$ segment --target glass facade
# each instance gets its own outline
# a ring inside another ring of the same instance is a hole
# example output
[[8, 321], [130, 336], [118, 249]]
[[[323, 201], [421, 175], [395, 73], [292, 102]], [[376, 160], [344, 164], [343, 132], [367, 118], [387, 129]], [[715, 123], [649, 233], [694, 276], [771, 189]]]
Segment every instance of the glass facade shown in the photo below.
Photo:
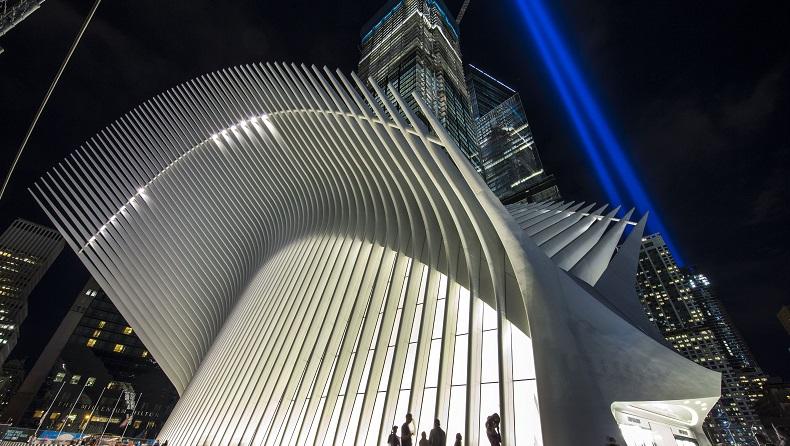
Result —
[[69, 432], [100, 433], [106, 426], [108, 434], [120, 434], [124, 431], [128, 437], [149, 437], [155, 435], [169, 414], [177, 399], [177, 392], [127, 322], [92, 278], [81, 293], [71, 310], [83, 314], [62, 350], [58, 354], [46, 379], [18, 424], [35, 428], [41, 421], [41, 429], [62, 430]]
[[514, 90], [473, 65], [468, 65], [467, 76], [468, 89], [471, 99], [472, 110], [476, 125], [476, 136], [487, 184], [501, 201], [510, 202], [525, 199], [531, 202], [560, 199], [560, 195], [552, 176], [545, 173], [520, 97]]
[[755, 404], [764, 394], [764, 385], [767, 380], [715, 294], [709, 280], [697, 271], [678, 267], [662, 237], [658, 233], [643, 238], [637, 278], [637, 290], [649, 319], [656, 324], [664, 337], [679, 353], [701, 365], [722, 374], [722, 397], [712, 410], [704, 426], [714, 444], [718, 442], [730, 445], [757, 445], [755, 434], [762, 434], [764, 429], [754, 408]]
[[370, 78], [383, 87], [390, 83], [399, 91], [413, 111], [420, 115], [411, 93], [416, 91], [431, 108], [479, 173], [482, 169], [474, 134], [474, 122], [470, 113], [470, 104], [465, 82], [459, 43], [459, 30], [442, 0], [400, 0], [389, 2], [362, 28], [361, 53], [358, 71], [360, 78], [366, 81]]

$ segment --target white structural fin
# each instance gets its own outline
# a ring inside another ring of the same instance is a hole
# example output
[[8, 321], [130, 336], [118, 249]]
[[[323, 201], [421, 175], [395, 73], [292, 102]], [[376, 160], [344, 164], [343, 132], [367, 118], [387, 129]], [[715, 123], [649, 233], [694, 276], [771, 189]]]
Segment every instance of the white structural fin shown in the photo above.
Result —
[[[587, 258], [598, 269], [612, 242], [604, 231], [613, 221], [591, 207], [554, 202], [512, 206], [512, 216], [490, 191], [425, 101], [329, 69], [283, 64], [253, 64], [207, 74], [160, 94], [111, 124], [37, 182], [31, 193], [143, 342], [182, 396], [158, 436], [172, 446], [283, 445], [383, 445], [391, 428], [412, 412], [419, 431], [429, 431], [437, 418], [449, 433], [461, 432], [467, 445], [484, 442], [486, 415], [500, 413], [503, 444], [575, 446], [610, 437], [624, 443], [611, 410], [613, 402], [663, 402], [671, 406], [692, 397], [718, 398], [720, 376], [687, 360], [650, 337], [602, 301], [593, 289], [558, 267], [550, 257], [558, 253], [566, 269]], [[612, 302], [625, 290], [605, 272], [597, 284]], [[693, 405], [683, 410], [695, 418], [687, 426], [697, 432], [708, 410]], [[421, 116], [409, 108], [406, 99], [418, 106]], [[531, 238], [518, 222], [536, 231]]]
[[618, 250], [606, 269], [595, 283], [595, 288], [633, 324], [652, 337], [663, 342], [663, 338], [655, 325], [647, 319], [644, 310], [636, 292], [636, 275], [638, 267], [640, 247], [649, 213], [647, 211], [632, 230]]
[[607, 267], [614, 253], [618, 243], [629, 220], [635, 209], [632, 209], [600, 238], [595, 244], [570, 270], [572, 274], [591, 285], [596, 283]]

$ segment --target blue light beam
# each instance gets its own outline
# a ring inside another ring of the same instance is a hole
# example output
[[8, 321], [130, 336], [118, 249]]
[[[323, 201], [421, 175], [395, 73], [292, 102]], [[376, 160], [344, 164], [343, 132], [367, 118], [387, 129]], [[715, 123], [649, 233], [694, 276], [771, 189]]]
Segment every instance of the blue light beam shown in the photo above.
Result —
[[[590, 91], [551, 18], [541, 0], [516, 0], [517, 4], [530, 34], [569, 115], [578, 133], [585, 151], [606, 194], [613, 203], [623, 203], [615, 180], [620, 180], [623, 191], [640, 210], [652, 212], [649, 224], [651, 231], [660, 232], [671, 251], [677, 263], [682, 264], [682, 259], [668, 232], [613, 132], [606, 121], [604, 115]], [[616, 175], [611, 174], [610, 165]]]

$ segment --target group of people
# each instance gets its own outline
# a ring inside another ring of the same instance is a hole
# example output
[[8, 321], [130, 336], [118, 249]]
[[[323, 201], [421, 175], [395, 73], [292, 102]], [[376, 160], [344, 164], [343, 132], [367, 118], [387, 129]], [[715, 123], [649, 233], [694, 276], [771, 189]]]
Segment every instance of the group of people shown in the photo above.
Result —
[[[398, 427], [394, 425], [387, 441], [387, 446], [413, 446], [414, 437], [417, 430], [412, 416], [410, 413], [406, 415], [405, 423], [400, 428], [401, 437], [398, 437]], [[442, 428], [438, 419], [434, 420], [434, 427], [426, 437], [426, 432], [421, 432], [421, 438], [417, 446], [446, 446], [446, 434]], [[461, 446], [462, 435], [458, 432], [454, 446]]]
[[[414, 446], [414, 437], [417, 431], [412, 415], [409, 413], [400, 428], [400, 438], [398, 435], [398, 426], [393, 426], [387, 441], [387, 446]], [[447, 446], [447, 435], [441, 427], [440, 420], [435, 419], [433, 428], [427, 436], [425, 431], [421, 432], [421, 437], [417, 446]], [[488, 417], [485, 424], [487, 437], [491, 446], [501, 446], [500, 424], [501, 420], [499, 414], [495, 413]], [[462, 446], [462, 434], [456, 433], [454, 446]]]

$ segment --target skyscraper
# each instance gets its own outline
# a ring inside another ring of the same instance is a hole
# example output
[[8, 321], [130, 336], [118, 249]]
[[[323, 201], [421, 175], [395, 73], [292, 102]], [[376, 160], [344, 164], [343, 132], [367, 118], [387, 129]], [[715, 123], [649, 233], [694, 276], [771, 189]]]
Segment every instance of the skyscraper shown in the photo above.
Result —
[[361, 52], [358, 70], [359, 77], [365, 81], [370, 77], [378, 84], [384, 86], [391, 82], [412, 110], [421, 115], [411, 94], [416, 91], [425, 101], [456, 142], [478, 172], [482, 170], [474, 133], [474, 121], [471, 116], [469, 96], [466, 89], [459, 40], [459, 29], [447, 7], [441, 0], [389, 0], [361, 30]]
[[715, 406], [705, 424], [706, 430], [715, 442], [730, 444], [756, 445], [755, 434], [764, 431], [754, 408], [755, 402], [763, 396], [763, 387], [767, 379], [757, 364], [745, 342], [737, 331], [722, 304], [715, 296], [712, 286], [707, 277], [692, 269], [678, 267], [660, 233], [644, 237], [641, 249], [637, 285], [637, 289], [648, 316], [658, 327], [665, 338], [679, 353], [703, 366], [722, 373], [722, 396], [719, 403]]
[[553, 177], [544, 171], [519, 94], [510, 87], [473, 65], [469, 64], [466, 77], [470, 96], [472, 113], [476, 126], [476, 136], [486, 182], [497, 197], [504, 202], [508, 203], [526, 199], [530, 202], [559, 199], [559, 192]]
[[[13, 420], [17, 425], [35, 427], [41, 422], [41, 429], [62, 429], [68, 432], [84, 431], [90, 433], [101, 431], [109, 419], [108, 433], [120, 434], [125, 427], [129, 436], [153, 435], [159, 429], [175, 403], [178, 394], [128, 323], [94, 280], [90, 279], [76, 298], [72, 306], [13, 398], [3, 415], [3, 420]], [[128, 427], [121, 424], [128, 419]]]
[[27, 315], [27, 300], [30, 293], [50, 266], [64, 246], [64, 240], [55, 230], [17, 218], [0, 237], [0, 367], [16, 344], [19, 334], [19, 327]]

